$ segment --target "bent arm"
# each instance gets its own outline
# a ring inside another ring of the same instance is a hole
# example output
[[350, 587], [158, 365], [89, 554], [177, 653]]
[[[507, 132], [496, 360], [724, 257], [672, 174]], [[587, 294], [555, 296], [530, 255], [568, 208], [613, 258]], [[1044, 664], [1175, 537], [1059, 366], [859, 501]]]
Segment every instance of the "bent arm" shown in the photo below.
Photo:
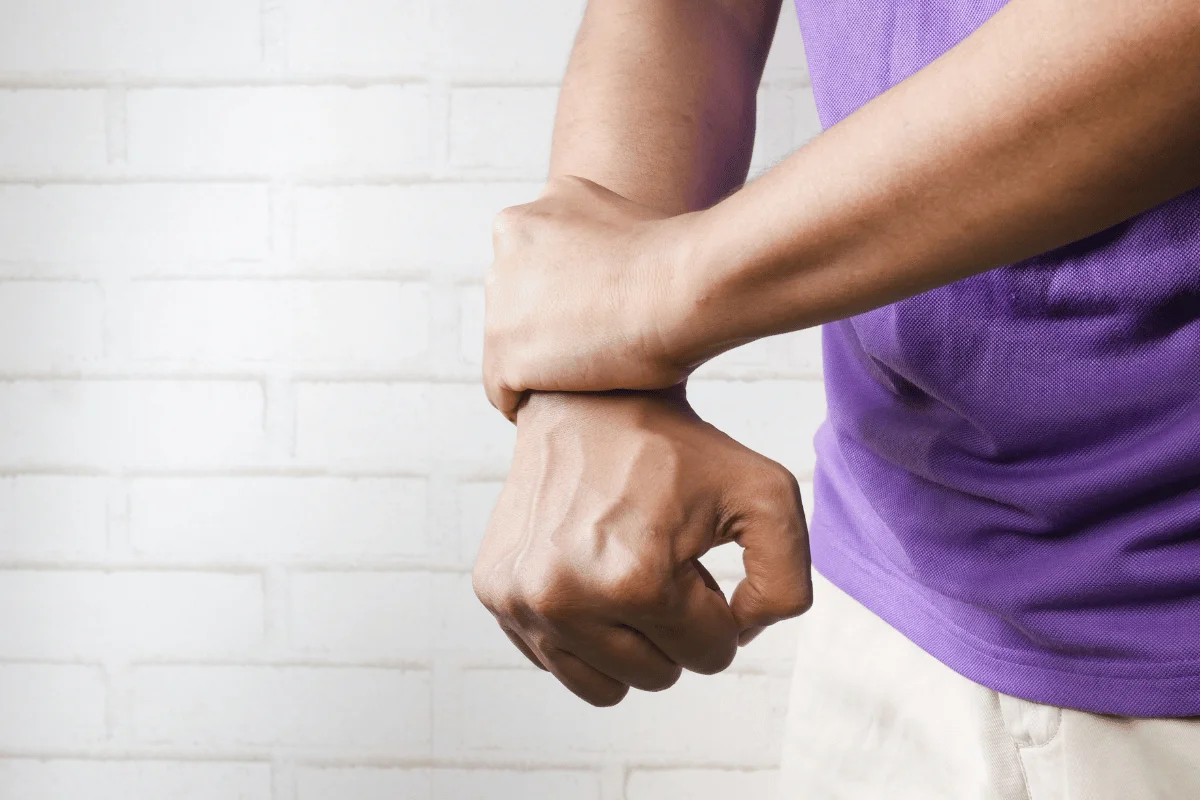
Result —
[[[709, 206], [744, 183], [755, 133], [756, 93], [778, 18], [781, 0], [590, 0], [576, 39], [562, 86], [553, 135], [550, 175], [583, 177], [633, 201], [668, 214], [680, 214]], [[536, 392], [528, 394], [527, 405], [541, 402]]]
[[769, 173], [710, 209], [672, 221], [692, 232], [679, 237], [687, 262], [673, 277], [689, 299], [672, 344], [678, 357], [693, 364], [749, 340], [849, 316], [1088, 236], [1200, 185], [1200, 3], [1183, 0], [1014, 0], [956, 48], [825, 132]]

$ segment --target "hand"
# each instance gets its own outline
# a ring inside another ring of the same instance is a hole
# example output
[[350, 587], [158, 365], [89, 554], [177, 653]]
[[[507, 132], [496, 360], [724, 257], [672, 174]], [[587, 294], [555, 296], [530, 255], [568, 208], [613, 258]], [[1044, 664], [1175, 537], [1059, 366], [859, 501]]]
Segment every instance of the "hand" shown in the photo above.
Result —
[[[696, 416], [678, 389], [667, 392], [562, 395], [534, 393], [522, 411], [511, 472], [494, 511], [474, 568], [474, 589], [516, 646], [535, 664], [553, 673], [568, 689], [595, 706], [619, 703], [631, 686], [652, 692], [670, 687], [684, 669], [708, 674], [729, 666], [739, 642], [746, 643], [764, 627], [807, 610], [811, 597], [807, 531], [796, 480], [785, 468], [736, 442]], [[746, 576], [728, 601], [697, 558], [713, 547], [732, 541], [742, 545]]]
[[661, 389], [680, 383], [694, 366], [682, 362], [670, 343], [684, 314], [686, 294], [675, 276], [674, 264], [680, 259], [692, 215], [671, 217], [629, 201], [591, 181], [570, 177], [552, 178], [537, 201], [503, 210], [497, 217], [494, 235], [495, 259], [487, 275], [484, 360], [484, 381], [491, 403], [513, 421], [523, 391], [599, 391], [615, 389]]

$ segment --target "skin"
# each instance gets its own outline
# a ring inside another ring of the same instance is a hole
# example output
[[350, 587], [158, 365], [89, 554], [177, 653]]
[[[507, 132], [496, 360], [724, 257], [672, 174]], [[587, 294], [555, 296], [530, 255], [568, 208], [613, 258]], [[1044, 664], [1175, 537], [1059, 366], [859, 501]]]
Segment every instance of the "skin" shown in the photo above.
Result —
[[1200, 185], [1200, 5], [1191, 0], [1013, 0], [978, 30], [931, 65], [870, 102], [751, 184], [707, 208], [681, 215], [647, 204], [582, 171], [552, 178], [538, 201], [503, 211], [498, 221], [496, 257], [488, 279], [485, 382], [491, 401], [512, 419], [524, 389], [571, 391], [656, 388], [675, 384], [706, 359], [757, 338], [847, 317], [1086, 237]]
[[[684, 668], [706, 674], [728, 667], [738, 647], [764, 626], [807, 609], [811, 600], [807, 538], [797, 484], [788, 470], [736, 442], [692, 413], [679, 391], [653, 395], [546, 395], [523, 411], [514, 460], [482, 545], [474, 575], [475, 590], [519, 650], [577, 694], [595, 705], [614, 705], [633, 687], [654, 692], [672, 686]], [[728, 601], [696, 557], [731, 540], [745, 547], [747, 575]]]
[[[811, 601], [806, 528], [790, 474], [698, 420], [687, 405], [684, 383], [672, 389], [640, 393], [578, 394], [530, 393], [518, 419], [513, 465], [482, 544], [473, 575], [476, 592], [514, 642], [537, 665], [550, 669], [570, 690], [594, 705], [610, 705], [624, 696], [630, 686], [664, 689], [684, 667], [708, 673], [727, 664], [737, 646], [770, 623], [803, 612]], [[754, 95], [777, 19], [780, 3], [706, 0], [591, 0], [574, 47], [556, 116], [551, 171], [553, 176], [583, 175], [662, 215], [677, 215], [710, 205], [745, 181], [755, 116]], [[733, 536], [729, 512], [741, 508], [747, 577], [728, 603], [713, 586], [697, 584], [694, 555]], [[669, 636], [703, 643], [701, 653], [681, 652]], [[690, 606], [660, 607], [664, 598], [693, 597]], [[641, 520], [640, 526], [613, 528], [613, 520]]]
[[[702, 361], [753, 339], [838, 319], [1082, 238], [1200, 185], [1200, 6], [1192, 0], [1014, 0], [970, 37], [921, 72], [872, 101], [743, 189], [753, 130], [754, 94], [780, 4], [747, 0], [591, 0], [571, 59], [556, 124], [551, 177], [538, 201], [501, 212], [495, 225], [495, 260], [487, 276], [484, 382], [492, 403], [519, 426], [513, 470], [475, 566], [476, 591], [525, 653], [593, 704], [614, 703], [628, 686], [661, 689], [671, 675], [647, 644], [677, 667], [705, 670], [721, 662], [693, 663], [656, 638], [654, 606], [724, 657], [732, 640], [807, 607], [807, 560], [800, 507], [782, 492], [766, 493], [725, 455], [728, 443], [687, 427], [686, 376]], [[699, 546], [725, 541], [703, 497], [767, 498], [778, 533], [745, 536], [749, 611], [698, 601], [680, 613], [679, 593], [700, 595], [686, 565]], [[792, 554], [787, 571], [768, 572], [772, 552]], [[649, 453], [660, 453], [673, 479], [663, 481]], [[608, 403], [641, 405], [653, 412], [628, 415]], [[638, 520], [642, 536], [611, 520]], [[662, 441], [688, 439], [667, 456]]]

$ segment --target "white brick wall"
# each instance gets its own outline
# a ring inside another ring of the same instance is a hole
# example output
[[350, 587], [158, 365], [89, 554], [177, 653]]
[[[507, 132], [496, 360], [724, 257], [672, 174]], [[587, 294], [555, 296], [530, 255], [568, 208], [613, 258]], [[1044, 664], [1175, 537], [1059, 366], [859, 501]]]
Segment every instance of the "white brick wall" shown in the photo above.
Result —
[[[514, 430], [487, 406], [478, 382], [482, 320], [481, 275], [490, 255], [490, 218], [498, 208], [534, 197], [547, 166], [554, 103], [583, 0], [339, 0], [8, 0], [0, 27], [0, 799], [27, 800], [397, 800], [628, 800], [766, 797], [773, 782], [795, 630], [786, 624], [762, 636], [720, 677], [689, 676], [663, 695], [634, 694], [616, 709], [592, 710], [527, 665], [471, 594], [469, 567], [506, 470]], [[756, 342], [703, 368], [692, 385], [695, 405], [707, 418], [795, 470], [808, 491], [812, 433], [824, 412], [815, 333]], [[760, 129], [751, 169], [767, 168], [818, 131], [796, 22], [786, 7], [759, 101]], [[705, 559], [727, 587], [740, 575], [739, 551], [727, 547]]]
[[172, 174], [279, 176], [283, 175], [384, 176], [415, 174], [427, 167], [431, 154], [429, 91], [424, 86], [385, 86], [358, 88], [339, 86], [306, 86], [207, 88], [159, 88], [129, 91], [126, 97], [127, 161], [131, 169]]
[[34, 76], [46, 79], [116, 77], [129, 74], [179, 77], [247, 74], [261, 68], [262, 10], [258, 3], [245, 0], [176, 0], [170, 3], [147, 0], [5, 0], [5, 25], [0, 30], [0, 73], [19, 77]]
[[105, 119], [105, 91], [96, 89], [58, 90], [18, 90], [0, 89], [0, 169], [13, 174], [54, 175], [93, 171], [102, 168], [108, 158]]
[[172, 761], [90, 760], [65, 759], [39, 760], [13, 758], [0, 761], [0, 796], [30, 800], [57, 800], [64, 797], [73, 800], [122, 800], [160, 798], [176, 800], [209, 800], [214, 797], [240, 800], [272, 800], [270, 765], [259, 763], [236, 763]]
[[268, 187], [254, 184], [123, 182], [119, 183], [51, 184], [8, 183], [0, 186], [0, 262], [68, 264], [78, 271], [84, 262], [116, 262], [122, 269], [137, 269], [136, 264], [166, 260], [188, 262], [200, 260], [237, 261], [265, 258], [270, 249]]

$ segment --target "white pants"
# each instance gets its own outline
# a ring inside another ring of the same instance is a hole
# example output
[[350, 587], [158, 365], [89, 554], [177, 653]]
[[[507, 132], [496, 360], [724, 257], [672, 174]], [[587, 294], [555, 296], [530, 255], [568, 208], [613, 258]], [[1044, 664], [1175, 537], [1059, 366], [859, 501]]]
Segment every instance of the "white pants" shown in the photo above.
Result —
[[779, 800], [1200, 800], [1200, 718], [1160, 719], [1118, 717], [1055, 707], [1015, 698], [980, 686], [949, 669], [820, 576], [815, 576], [815, 604], [799, 622], [801, 638], [785, 736]]

